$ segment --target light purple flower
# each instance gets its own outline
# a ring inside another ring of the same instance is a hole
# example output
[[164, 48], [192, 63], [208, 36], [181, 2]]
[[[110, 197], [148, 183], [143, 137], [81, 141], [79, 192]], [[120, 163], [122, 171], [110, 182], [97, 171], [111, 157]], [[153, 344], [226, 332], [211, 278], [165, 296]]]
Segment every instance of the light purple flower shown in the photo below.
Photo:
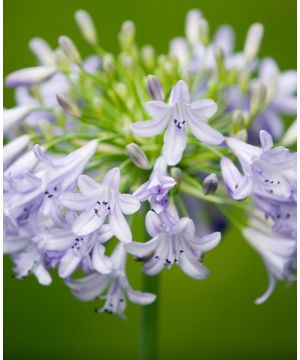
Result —
[[49, 158], [39, 145], [35, 145], [34, 149], [36, 157], [43, 163], [45, 168], [33, 174], [25, 171], [19, 177], [9, 176], [8, 181], [10, 188], [10, 192], [9, 201], [7, 201], [4, 208], [6, 214], [16, 218], [25, 214], [39, 210], [44, 214], [49, 216], [55, 218], [59, 212], [59, 196], [66, 191], [74, 189], [78, 177], [83, 171], [86, 165], [96, 150], [97, 145], [97, 141], [91, 141], [82, 147], [59, 160], [53, 161]]
[[83, 301], [93, 300], [99, 297], [104, 293], [106, 293], [105, 297], [106, 301], [102, 309], [96, 309], [95, 312], [105, 312], [111, 314], [116, 314], [125, 319], [124, 312], [126, 305], [126, 298], [135, 303], [143, 305], [147, 305], [155, 301], [156, 295], [145, 292], [136, 291], [132, 289], [129, 283], [125, 272], [126, 252], [123, 245], [119, 243], [110, 258], [112, 265], [112, 273], [102, 275], [97, 273], [93, 273], [84, 278], [78, 279], [70, 279], [66, 281], [66, 283], [72, 291], [75, 297]]
[[96, 271], [102, 274], [106, 274], [111, 272], [111, 263], [109, 259], [105, 254], [105, 248], [103, 243], [110, 239], [113, 235], [108, 225], [103, 225], [99, 230], [84, 236], [76, 236], [71, 230], [71, 225], [67, 225], [65, 228], [61, 227], [54, 227], [40, 233], [37, 241], [39, 248], [45, 252], [48, 258], [56, 258], [58, 266], [58, 273], [60, 277], [65, 278], [70, 276], [80, 265], [89, 272]]
[[296, 153], [291, 153], [285, 148], [281, 146], [273, 148], [273, 141], [270, 134], [263, 130], [260, 133], [261, 148], [248, 144], [234, 138], [228, 138], [227, 143], [229, 147], [239, 160], [244, 174], [243, 176], [230, 159], [224, 157], [221, 161], [221, 165], [222, 175], [232, 197], [238, 200], [243, 199], [250, 195], [253, 191], [259, 195], [280, 200], [287, 200], [296, 196], [296, 165], [297, 157]]
[[27, 135], [22, 135], [18, 137], [11, 141], [3, 147], [3, 168], [5, 169], [26, 149], [30, 142], [30, 137]]
[[148, 232], [153, 238], [145, 243], [135, 242], [125, 245], [128, 252], [145, 262], [143, 269], [146, 274], [151, 275], [156, 275], [164, 268], [168, 269], [175, 263], [188, 275], [193, 278], [199, 280], [203, 279], [209, 275], [209, 271], [201, 262], [204, 253], [218, 245], [221, 237], [220, 233], [216, 232], [200, 238], [195, 236], [195, 226], [192, 220], [186, 217], [179, 219], [177, 211], [173, 205], [169, 205], [167, 209], [159, 215], [151, 211], [146, 215], [146, 227]]
[[4, 238], [3, 247], [4, 253], [11, 255], [14, 265], [14, 271], [16, 278], [21, 279], [31, 274], [35, 275], [39, 283], [43, 285], [49, 285], [52, 281], [51, 277], [47, 270], [43, 255], [39, 250], [36, 244], [32, 240], [36, 235], [35, 228], [32, 222], [21, 225], [17, 223], [14, 219], [4, 216]]
[[143, 184], [135, 191], [133, 195], [140, 201], [144, 201], [148, 200], [150, 203], [152, 211], [153, 209], [156, 213], [160, 213], [167, 206], [168, 202], [167, 194], [176, 184], [175, 180], [167, 174], [167, 166], [163, 158], [161, 157], [157, 159], [152, 172], [148, 181]]
[[131, 231], [123, 214], [127, 215], [135, 213], [139, 209], [140, 205], [139, 201], [132, 195], [128, 194], [122, 194], [119, 192], [120, 184], [120, 172], [119, 168], [114, 168], [106, 174], [102, 184], [99, 184], [89, 177], [85, 175], [80, 176], [78, 180], [78, 186], [81, 193], [66, 193], [62, 195], [60, 199], [63, 205], [70, 209], [82, 212], [73, 224], [72, 231], [76, 234], [80, 236], [86, 235], [98, 229], [104, 222], [107, 216], [109, 224], [114, 235], [121, 241], [126, 242], [130, 242], [132, 238]]
[[269, 277], [269, 285], [265, 293], [259, 298], [255, 300], [256, 304], [260, 304], [267, 300], [273, 292], [276, 284], [276, 280], [281, 280], [296, 281], [296, 239], [294, 239], [284, 236], [272, 232], [272, 222], [265, 221], [256, 214], [257, 216], [250, 220], [250, 226], [243, 231], [244, 235], [247, 240], [258, 252], [261, 256], [265, 264]]
[[186, 146], [186, 128], [190, 129], [194, 136], [198, 138], [202, 142], [213, 145], [219, 145], [223, 140], [223, 135], [206, 123], [206, 120], [215, 114], [217, 110], [217, 105], [213, 100], [207, 99], [198, 100], [190, 103], [190, 93], [188, 87], [184, 81], [180, 80], [173, 88], [168, 104], [161, 101], [151, 101], [146, 103], [145, 107], [148, 112], [154, 119], [140, 122], [131, 125], [132, 131], [137, 135], [143, 137], [151, 137], [160, 134], [166, 127], [167, 129], [164, 135], [163, 157], [168, 165], [175, 165], [181, 160], [183, 152]]

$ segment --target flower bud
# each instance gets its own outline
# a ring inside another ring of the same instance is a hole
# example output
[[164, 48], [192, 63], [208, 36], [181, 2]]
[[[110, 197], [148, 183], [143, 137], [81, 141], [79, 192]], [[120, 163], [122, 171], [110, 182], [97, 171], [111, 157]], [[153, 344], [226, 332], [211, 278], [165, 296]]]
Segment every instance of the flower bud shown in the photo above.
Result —
[[125, 84], [121, 82], [118, 82], [115, 86], [114, 88], [116, 93], [117, 93], [117, 94], [121, 99], [126, 100], [128, 97], [128, 92], [127, 88]]
[[257, 55], [260, 48], [261, 43], [264, 31], [263, 25], [259, 23], [254, 23], [249, 29], [246, 38], [244, 49], [244, 53], [246, 57], [249, 61], [253, 60]]
[[255, 83], [252, 88], [252, 92], [250, 102], [250, 113], [255, 116], [258, 112], [262, 110], [265, 105], [266, 99], [266, 93], [267, 93], [265, 85], [261, 83]]
[[172, 167], [170, 171], [170, 173], [171, 177], [175, 180], [177, 185], [179, 184], [182, 178], [182, 170], [180, 168], [176, 167]]
[[189, 43], [193, 45], [199, 43], [200, 39], [200, 19], [202, 18], [202, 14], [199, 10], [195, 9], [192, 9], [187, 13], [186, 20], [185, 30], [187, 41], [188, 39]]
[[134, 164], [138, 167], [145, 170], [150, 168], [149, 160], [143, 151], [137, 144], [133, 143], [126, 145], [126, 151], [128, 155]]
[[75, 19], [83, 37], [89, 44], [93, 46], [97, 45], [98, 41], [98, 39], [96, 29], [93, 21], [90, 15], [87, 11], [83, 10], [79, 10], [75, 12]]
[[80, 110], [78, 106], [70, 96], [64, 93], [58, 93], [56, 96], [58, 102], [60, 106], [64, 109], [66, 113], [70, 114], [72, 116], [77, 118], [81, 116], [81, 114]]
[[119, 60], [122, 65], [126, 71], [131, 71], [133, 69], [134, 65], [134, 61], [133, 57], [130, 56], [125, 53], [120, 53], [119, 58]]
[[243, 129], [239, 131], [234, 135], [235, 137], [236, 138], [241, 141], [246, 142], [247, 142], [248, 136], [247, 130], [245, 129]]
[[59, 39], [59, 44], [61, 48], [64, 52], [69, 60], [72, 62], [79, 64], [81, 63], [81, 57], [79, 53], [77, 48], [74, 43], [69, 37], [65, 36], [60, 36]]
[[156, 100], [163, 101], [164, 95], [163, 91], [162, 86], [158, 78], [152, 75], [149, 75], [147, 78], [147, 88], [149, 93], [153, 100]]
[[121, 29], [121, 30], [119, 34], [119, 40], [120, 44], [123, 49], [127, 49], [130, 48], [134, 41], [135, 35], [135, 26], [133, 22], [131, 21], [126, 21], [122, 24]]
[[20, 122], [28, 115], [34, 110], [36, 109], [36, 107], [29, 105], [23, 105], [25, 106], [14, 107], [16, 108], [7, 109], [3, 111], [3, 133], [7, 135], [8, 131]]
[[109, 53], [105, 53], [103, 56], [102, 61], [102, 66], [105, 73], [109, 76], [110, 76], [114, 73], [115, 69], [115, 63], [113, 55]]
[[206, 19], [202, 17], [199, 19], [199, 23], [200, 41], [205, 45], [207, 45], [209, 42], [209, 25]]
[[39, 122], [39, 128], [40, 128], [43, 135], [46, 141], [48, 142], [53, 139], [53, 129], [51, 123], [46, 119], [41, 119]]
[[283, 146], [290, 146], [296, 143], [297, 139], [297, 118], [290, 126], [283, 137], [281, 142]]
[[42, 82], [52, 76], [57, 72], [56, 68], [52, 66], [38, 66], [36, 67], [32, 67], [19, 70], [8, 75], [5, 82], [8, 87], [29, 86], [41, 83]]
[[33, 53], [36, 57], [40, 65], [49, 66], [55, 66], [55, 60], [54, 53], [48, 44], [44, 39], [40, 38], [34, 38], [30, 40], [29, 45], [30, 48]]
[[141, 50], [141, 57], [144, 64], [147, 69], [147, 70], [151, 71], [154, 68], [155, 64], [155, 51], [153, 47], [149, 45], [145, 45]]
[[231, 133], [235, 134], [239, 131], [243, 129], [245, 125], [245, 117], [244, 113], [240, 110], [234, 110], [232, 117]]
[[218, 185], [218, 179], [216, 175], [217, 174], [212, 173], [205, 178], [203, 182], [203, 193], [206, 195], [214, 193], [217, 189]]

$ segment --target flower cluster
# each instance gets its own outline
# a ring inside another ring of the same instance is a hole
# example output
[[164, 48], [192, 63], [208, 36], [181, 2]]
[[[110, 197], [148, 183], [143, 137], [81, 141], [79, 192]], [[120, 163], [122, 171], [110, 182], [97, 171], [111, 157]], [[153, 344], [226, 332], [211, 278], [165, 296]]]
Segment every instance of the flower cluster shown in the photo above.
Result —
[[[128, 254], [144, 264], [142, 269], [146, 276], [154, 276], [176, 264], [190, 277], [201, 281], [209, 275], [209, 270], [203, 265], [204, 255], [220, 243], [221, 233], [232, 220], [229, 209], [238, 213], [233, 222], [240, 227], [251, 217], [250, 223], [243, 228], [244, 236], [262, 256], [270, 276], [270, 284], [266, 294], [256, 301], [261, 304], [272, 292], [277, 279], [295, 281], [296, 227], [296, 154], [281, 145], [273, 147], [273, 138], [288, 146], [295, 146], [294, 123], [286, 133], [282, 116], [296, 114], [296, 72], [291, 70], [281, 73], [273, 58], [258, 59], [258, 55], [264, 27], [256, 23], [249, 28], [243, 51], [234, 53], [234, 31], [229, 25], [221, 26], [210, 40], [208, 23], [200, 11], [192, 10], [187, 15], [185, 37], [171, 40], [169, 54], [157, 55], [153, 47], [149, 45], [139, 48], [135, 40], [135, 26], [128, 20], [122, 26], [119, 36], [121, 51], [116, 57], [100, 46], [93, 21], [87, 12], [80, 10], [74, 15], [80, 31], [95, 54], [83, 60], [73, 40], [66, 36], [60, 36], [57, 49], [53, 50], [42, 38], [31, 39], [30, 48], [38, 60], [37, 66], [16, 71], [6, 77], [6, 85], [15, 88], [16, 107], [4, 111], [4, 251], [12, 256], [15, 277], [21, 279], [33, 273], [41, 285], [51, 284], [51, 269], [55, 268], [76, 297], [85, 301], [105, 297], [106, 303], [95, 312], [115, 313], [123, 317], [127, 299], [146, 306], [156, 300], [156, 294], [132, 290], [127, 277], [126, 264]], [[135, 231], [130, 223], [145, 217], [145, 233]]]

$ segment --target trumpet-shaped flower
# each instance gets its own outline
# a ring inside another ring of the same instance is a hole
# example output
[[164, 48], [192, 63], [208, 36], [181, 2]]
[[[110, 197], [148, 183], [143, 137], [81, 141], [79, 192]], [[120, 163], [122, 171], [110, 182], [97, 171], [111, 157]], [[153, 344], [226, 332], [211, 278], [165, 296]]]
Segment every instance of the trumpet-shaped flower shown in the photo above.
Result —
[[35, 145], [34, 149], [36, 157], [42, 162], [45, 168], [33, 174], [25, 171], [19, 177], [10, 176], [7, 180], [10, 186], [10, 193], [9, 200], [5, 205], [5, 213], [16, 218], [25, 213], [37, 211], [39, 208], [45, 214], [55, 217], [59, 212], [59, 203], [58, 199], [61, 194], [74, 188], [78, 177], [82, 172], [84, 168], [96, 150], [97, 145], [97, 141], [91, 141], [79, 149], [73, 152], [61, 159], [53, 161], [49, 158], [39, 145]]
[[146, 103], [145, 108], [154, 120], [149, 120], [136, 123], [131, 125], [132, 131], [137, 135], [143, 137], [151, 137], [157, 135], [167, 129], [164, 135], [163, 157], [168, 165], [175, 165], [180, 162], [184, 150], [186, 146], [186, 128], [189, 128], [196, 138], [205, 143], [213, 145], [218, 145], [223, 142], [223, 135], [206, 123], [206, 120], [215, 114], [217, 110], [217, 105], [213, 100], [207, 99], [198, 100], [190, 103], [190, 93], [187, 85], [184, 81], [180, 80], [173, 88], [168, 104], [161, 101], [151, 101]]
[[104, 222], [107, 216], [109, 224], [114, 235], [120, 240], [124, 242], [130, 242], [132, 238], [131, 231], [123, 214], [127, 215], [135, 213], [139, 209], [140, 205], [139, 201], [132, 195], [128, 194], [122, 194], [119, 192], [120, 182], [120, 172], [119, 168], [114, 168], [107, 173], [102, 184], [99, 184], [89, 177], [85, 175], [80, 176], [78, 180], [78, 186], [81, 193], [65, 193], [60, 198], [63, 205], [72, 210], [80, 211], [81, 213], [75, 221], [72, 228], [73, 232], [80, 236], [86, 235], [98, 229]]
[[176, 181], [171, 177], [167, 175], [167, 166], [163, 158], [161, 157], [157, 159], [155, 164], [151, 175], [148, 181], [143, 184], [135, 191], [134, 196], [140, 201], [144, 201], [148, 200], [150, 203], [152, 211], [153, 210], [157, 213], [159, 213], [165, 209], [168, 203], [167, 195], [170, 189], [171, 189], [176, 185]]
[[222, 158], [221, 165], [222, 175], [232, 197], [238, 200], [245, 198], [253, 192], [259, 195], [280, 200], [287, 200], [291, 198], [295, 199], [296, 187], [296, 153], [291, 153], [285, 148], [281, 146], [273, 148], [273, 141], [271, 136], [267, 131], [260, 131], [261, 148], [248, 144], [234, 138], [229, 138], [227, 141], [228, 146], [239, 159], [244, 175], [242, 176], [240, 172], [230, 159], [226, 158]]
[[269, 285], [264, 295], [255, 300], [256, 304], [260, 304], [267, 300], [274, 291], [276, 284], [276, 280], [282, 280], [295, 281], [296, 277], [295, 273], [296, 267], [296, 239], [289, 238], [272, 232], [272, 223], [266, 221], [258, 217], [256, 217], [250, 220], [250, 226], [243, 231], [244, 235], [247, 240], [258, 252], [261, 256], [267, 269], [269, 277]]
[[135, 303], [143, 305], [148, 305], [155, 301], [156, 295], [150, 293], [137, 291], [132, 289], [129, 283], [125, 272], [126, 252], [123, 245], [119, 243], [110, 258], [112, 265], [112, 272], [108, 274], [103, 274], [93, 273], [84, 278], [78, 279], [68, 279], [66, 283], [72, 291], [75, 297], [83, 301], [88, 301], [100, 297], [103, 293], [107, 293], [104, 297], [106, 300], [105, 305], [99, 309], [95, 309], [96, 312], [105, 312], [111, 314], [116, 314], [125, 319], [124, 312], [126, 305], [126, 298]]
[[147, 231], [153, 238], [145, 243], [135, 242], [125, 245], [128, 252], [145, 262], [143, 269], [146, 274], [151, 275], [156, 275], [164, 268], [168, 269], [175, 263], [188, 275], [193, 278], [200, 280], [205, 278], [209, 275], [209, 271], [201, 262], [204, 253], [218, 245], [221, 237], [220, 233], [216, 232], [200, 238], [195, 236], [195, 226], [192, 220], [186, 217], [179, 219], [177, 211], [173, 205], [169, 205], [167, 209], [159, 215], [151, 211], [147, 213], [146, 222]]

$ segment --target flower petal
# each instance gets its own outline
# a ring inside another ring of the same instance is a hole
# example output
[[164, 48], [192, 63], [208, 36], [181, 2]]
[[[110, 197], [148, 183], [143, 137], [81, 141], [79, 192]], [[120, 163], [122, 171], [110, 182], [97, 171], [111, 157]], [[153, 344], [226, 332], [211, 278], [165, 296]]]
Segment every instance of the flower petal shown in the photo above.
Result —
[[173, 166], [179, 163], [181, 159], [186, 146], [186, 135], [184, 129], [178, 129], [171, 123], [168, 127], [165, 133], [164, 138], [164, 145], [162, 150], [164, 159], [168, 165]]
[[114, 236], [112, 231], [109, 225], [107, 224], [105, 224], [101, 226], [97, 233], [97, 240], [101, 242], [101, 243], [105, 243], [106, 242]]
[[102, 186], [95, 181], [90, 177], [86, 175], [80, 175], [78, 179], [78, 186], [81, 193], [88, 196], [91, 196], [92, 193], [100, 193], [103, 188]]
[[122, 212], [123, 213], [127, 215], [132, 214], [138, 211], [140, 207], [140, 203], [138, 199], [134, 196], [130, 194], [120, 194], [118, 198], [120, 207]]
[[83, 257], [74, 255], [73, 251], [69, 249], [65, 254], [60, 261], [58, 268], [58, 272], [60, 277], [65, 278], [69, 277], [76, 269], [80, 263]]
[[154, 101], [156, 100], [152, 101], [146, 102], [145, 107], [146, 110], [153, 119], [158, 120], [164, 121], [168, 116], [169, 112], [170, 114], [171, 106], [161, 101]]
[[149, 211], [146, 216], [145, 224], [146, 226], [147, 231], [150, 236], [154, 237], [160, 233], [162, 232], [161, 220], [159, 215], [158, 215], [153, 211]]
[[51, 284], [52, 283], [52, 279], [49, 273], [44, 266], [45, 265], [40, 264], [35, 268], [34, 273], [34, 275], [37, 277], [38, 281], [41, 285], [47, 286]]
[[105, 255], [105, 247], [99, 242], [97, 242], [93, 250], [92, 257], [92, 262], [95, 270], [99, 272], [101, 274], [107, 274], [111, 272], [112, 270], [112, 265], [110, 259], [106, 256]]
[[189, 89], [187, 85], [183, 80], [179, 80], [175, 86], [173, 88], [170, 97], [170, 102], [171, 104], [180, 103], [186, 103], [186, 104], [190, 102], [190, 94]]
[[234, 31], [232, 27], [228, 25], [224, 25], [220, 27], [219, 27], [215, 36], [214, 43], [217, 47], [221, 48], [226, 56], [230, 55], [232, 52], [234, 47], [235, 37]]
[[134, 241], [130, 243], [125, 245], [125, 247], [128, 253], [133, 255], [139, 258], [146, 258], [150, 256], [155, 250], [157, 246], [158, 241], [158, 237], [154, 237], [153, 239], [144, 243], [140, 242], [134, 242]]
[[128, 243], [132, 241], [132, 236], [130, 228], [124, 216], [121, 211], [120, 205], [117, 202], [112, 212], [109, 216], [109, 224], [114, 235], [121, 241], [125, 243]]
[[59, 197], [60, 202], [66, 207], [69, 209], [77, 211], [84, 211], [91, 208], [95, 202], [95, 200], [94, 196], [89, 196], [83, 195], [80, 193], [76, 193], [66, 192]]
[[165, 128], [171, 116], [167, 115], [164, 119], [154, 120], [148, 120], [135, 123], [130, 126], [131, 129], [134, 134], [141, 137], [152, 137], [157, 135], [161, 133]]
[[224, 139], [223, 135], [218, 131], [214, 129], [209, 125], [202, 122], [197, 122], [193, 119], [189, 118], [188, 122], [190, 130], [197, 139], [205, 143], [212, 145], [218, 145], [222, 143]]
[[280, 75], [279, 82], [279, 92], [282, 93], [289, 95], [293, 94], [296, 92], [297, 88], [297, 71], [293, 70], [289, 70], [284, 72]]
[[72, 227], [72, 231], [76, 234], [80, 236], [86, 235], [91, 233], [99, 228], [103, 223], [105, 219], [105, 215], [103, 216], [96, 215], [94, 209], [89, 209], [80, 214], [76, 220], [75, 221]]
[[206, 120], [213, 116], [217, 111], [218, 108], [216, 103], [213, 100], [209, 99], [200, 99], [190, 104], [188, 113], [192, 118], [195, 122], [200, 121]]
[[120, 182], [120, 169], [117, 167], [116, 167], [107, 172], [107, 173], [104, 178], [103, 182], [103, 186], [104, 185], [113, 190], [116, 192], [119, 192]]
[[127, 290], [127, 293], [129, 300], [137, 304], [143, 305], [147, 305], [152, 303], [155, 301], [156, 297], [156, 295], [151, 293], [138, 291], [133, 290], [131, 287], [129, 287], [125, 290]]
[[188, 257], [186, 253], [181, 253], [179, 259], [179, 265], [182, 270], [189, 276], [195, 279], [200, 280], [201, 280], [207, 277], [210, 273], [208, 269], [200, 262], [194, 258]]
[[272, 137], [267, 131], [263, 130], [261, 130], [259, 134], [260, 138], [261, 145], [263, 149], [263, 150], [267, 150], [272, 148], [273, 146], [273, 141]]

